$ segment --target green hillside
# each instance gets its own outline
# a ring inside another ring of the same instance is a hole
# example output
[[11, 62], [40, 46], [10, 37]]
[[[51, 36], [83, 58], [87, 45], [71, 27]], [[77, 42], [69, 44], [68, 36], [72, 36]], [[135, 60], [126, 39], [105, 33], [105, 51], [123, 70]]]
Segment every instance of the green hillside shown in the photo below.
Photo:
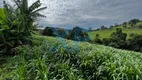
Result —
[[[112, 33], [116, 31], [116, 28], [122, 28], [122, 31], [125, 33], [127, 33], [127, 38], [129, 38], [129, 36], [131, 33], [142, 34], [142, 29], [134, 28], [124, 28], [121, 26], [117, 26], [119, 27], [115, 27], [111, 29], [100, 30], [91, 32], [92, 33], [89, 33], [90, 38], [93, 39], [95, 38], [96, 34], [99, 34], [101, 39], [104, 38], [109, 38]], [[140, 23], [137, 23], [137, 25], [142, 25], [142, 22], [138, 22]], [[129, 26], [128, 24], [127, 26]]]
[[12, 80], [10, 79], [17, 80], [52, 80], [50, 79], [59, 80], [109, 80], [121, 80], [119, 79], [126, 80], [138, 80], [142, 79], [142, 53], [133, 52], [129, 51], [121, 50], [113, 48], [100, 45], [92, 44], [91, 44], [87, 42], [78, 42], [77, 44], [73, 41], [60, 38], [47, 37], [41, 36], [35, 36], [33, 42], [32, 40], [33, 46], [22, 46], [18, 48], [17, 47], [18, 53], [21, 55], [18, 55], [12, 58], [1, 58], [0, 73], [0, 80]]

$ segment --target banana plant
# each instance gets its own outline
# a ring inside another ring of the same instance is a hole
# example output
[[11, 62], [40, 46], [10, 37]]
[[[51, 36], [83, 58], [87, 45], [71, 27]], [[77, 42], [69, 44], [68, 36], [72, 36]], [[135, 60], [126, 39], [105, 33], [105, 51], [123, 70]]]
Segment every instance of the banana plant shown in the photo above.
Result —
[[[46, 9], [46, 7], [39, 8], [41, 5], [40, 0], [38, 0], [35, 2], [30, 6], [28, 6], [28, 0], [14, 0], [14, 1], [16, 5], [17, 6], [12, 6], [8, 4], [4, 1], [3, 4], [4, 2], [3, 16], [0, 16], [0, 53], [1, 51], [4, 52], [10, 52], [7, 50], [10, 50], [15, 47], [24, 43], [27, 43], [28, 38], [30, 37], [32, 33], [34, 28], [33, 24], [35, 20], [37, 20], [38, 17], [44, 17], [44, 15], [41, 15], [39, 12], [42, 10]], [[2, 10], [1, 11], [2, 13]]]
[[29, 7], [28, 2], [28, 0], [14, 0], [14, 1], [17, 6], [17, 12], [18, 10], [20, 17], [19, 15], [21, 22], [21, 26], [24, 30], [27, 35], [30, 35], [30, 33], [34, 28], [33, 24], [36, 19], [37, 21], [38, 17], [46, 17], [44, 15], [40, 14], [40, 10], [41, 11], [45, 9], [47, 8], [45, 7], [41, 7], [42, 4], [41, 4], [40, 0], [38, 0], [31, 5]]

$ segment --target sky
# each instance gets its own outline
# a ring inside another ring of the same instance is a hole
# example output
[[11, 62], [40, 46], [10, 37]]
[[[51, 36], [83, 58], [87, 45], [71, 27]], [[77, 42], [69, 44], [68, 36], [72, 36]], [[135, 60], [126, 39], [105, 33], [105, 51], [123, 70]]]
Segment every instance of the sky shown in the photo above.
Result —
[[[56, 27], [67, 28], [71, 28], [77, 26], [88, 29], [90, 27], [94, 28], [94, 29], [98, 28], [103, 25], [109, 27], [110, 25], [114, 25], [116, 23], [121, 23], [125, 21], [127, 21], [131, 19], [137, 18], [141, 20], [142, 20], [142, 9], [141, 11], [142, 5], [142, 0], [41, 0], [42, 4], [43, 2], [42, 6], [46, 6], [48, 8], [42, 12], [40, 12], [46, 16], [46, 18], [42, 18], [39, 23], [41, 25], [45, 27], [46, 26]], [[29, 1], [29, 5], [35, 1], [37, 0], [27, 0]], [[0, 7], [2, 7], [2, 0], [0, 0]], [[6, 1], [11, 3], [12, 0], [6, 0]]]

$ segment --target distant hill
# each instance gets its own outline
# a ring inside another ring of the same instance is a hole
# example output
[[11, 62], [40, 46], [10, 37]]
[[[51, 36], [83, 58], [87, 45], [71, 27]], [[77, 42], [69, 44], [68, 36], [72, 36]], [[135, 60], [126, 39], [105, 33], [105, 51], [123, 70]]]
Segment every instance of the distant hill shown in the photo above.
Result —
[[125, 33], [127, 33], [127, 39], [131, 36], [129, 35], [133, 33], [138, 34], [142, 34], [142, 28], [137, 28], [142, 26], [142, 22], [139, 22], [137, 23], [136, 24], [132, 26], [129, 24], [125, 25], [127, 26], [125, 27], [121, 24], [117, 26], [112, 28], [106, 29], [100, 30], [102, 29], [95, 30], [91, 32], [88, 33], [91, 39], [94, 39], [96, 35], [96, 34], [100, 34], [99, 35], [101, 39], [105, 38], [109, 38], [112, 33], [116, 31], [116, 28], [122, 28], [122, 31]]

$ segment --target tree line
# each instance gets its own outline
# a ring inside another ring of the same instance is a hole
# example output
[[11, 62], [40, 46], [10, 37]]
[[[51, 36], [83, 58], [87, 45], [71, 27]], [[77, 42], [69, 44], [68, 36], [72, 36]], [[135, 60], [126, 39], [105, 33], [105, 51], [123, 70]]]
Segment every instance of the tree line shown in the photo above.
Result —
[[133, 34], [135, 33], [130, 34], [130, 38], [128, 40], [127, 37], [128, 36], [127, 33], [123, 33], [121, 28], [117, 28], [115, 33], [114, 31], [110, 36], [110, 38], [104, 38], [101, 40], [98, 33], [97, 35], [96, 33], [96, 38], [94, 39], [92, 43], [96, 43], [101, 44], [108, 46], [109, 46], [121, 49], [131, 50], [135, 51], [142, 52], [142, 35], [140, 34]]
[[[106, 38], [100, 39], [100, 35], [98, 34], [94, 35], [95, 37], [95, 39], [93, 40], [91, 40], [88, 34], [89, 31], [94, 31], [90, 26], [89, 29], [90, 30], [86, 30], [79, 27], [78, 26], [73, 28], [74, 29], [68, 30], [60, 28], [56, 29], [58, 28], [47, 27], [43, 30], [42, 34], [47, 36], [51, 36], [60, 37], [76, 41], [84, 41], [97, 44], [101, 44], [107, 46], [109, 46], [121, 49], [131, 50], [135, 51], [142, 52], [142, 35], [140, 34], [136, 34], [132, 33], [129, 35], [127, 33], [123, 33], [122, 28], [119, 28], [119, 26], [123, 26], [123, 28], [137, 28], [141, 29], [142, 27], [142, 23], [140, 23], [141, 21], [138, 19], [133, 19], [127, 22], [123, 22], [122, 24], [115, 24], [114, 26], [112, 25], [108, 28], [104, 26], [100, 26], [102, 27], [100, 29], [96, 29], [95, 31], [98, 30], [111, 29], [115, 27], [116, 27], [116, 31], [111, 34], [109, 38]], [[128, 40], [127, 37], [127, 36], [131, 36], [130, 37]]]

